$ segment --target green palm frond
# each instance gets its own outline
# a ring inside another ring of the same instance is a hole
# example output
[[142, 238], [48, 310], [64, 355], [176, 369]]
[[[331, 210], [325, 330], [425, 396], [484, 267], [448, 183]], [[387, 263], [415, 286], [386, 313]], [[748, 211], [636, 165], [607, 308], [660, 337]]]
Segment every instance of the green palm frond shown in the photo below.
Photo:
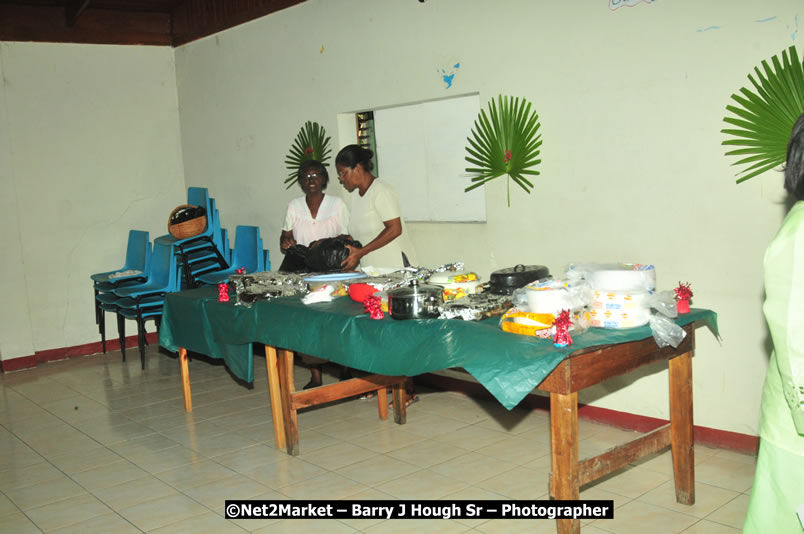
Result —
[[[531, 111], [531, 105], [528, 100], [499, 95], [496, 104], [494, 99], [489, 101], [488, 116], [485, 110], [481, 110], [472, 130], [473, 137], [468, 137], [466, 150], [469, 155], [464, 159], [474, 166], [465, 170], [475, 175], [470, 179], [473, 183], [464, 190], [467, 192], [481, 186], [498, 177], [506, 175], [529, 194], [534, 185], [526, 176], [540, 175], [539, 171], [531, 169], [541, 163], [540, 154], [541, 136], [538, 132], [540, 125], [537, 114]], [[510, 207], [510, 182], [509, 180], [508, 204]]]
[[795, 121], [804, 111], [804, 64], [800, 61], [795, 47], [791, 46], [788, 50], [782, 51], [780, 60], [778, 56], [773, 56], [770, 61], [762, 61], [761, 65], [754, 68], [755, 77], [749, 73], [748, 77], [755, 90], [743, 88], [731, 97], [738, 105], [728, 105], [726, 109], [733, 114], [722, 119], [731, 126], [720, 131], [732, 137], [723, 141], [724, 146], [739, 147], [729, 151], [725, 155], [741, 157], [732, 165], [747, 165], [738, 174], [745, 174], [736, 180], [738, 184], [784, 163], [786, 155], [786, 147]]
[[316, 160], [328, 167], [327, 161], [331, 152], [329, 147], [330, 137], [326, 135], [324, 128], [317, 123], [308, 121], [304, 125], [300, 130], [295, 139], [288, 155], [285, 160], [286, 168], [291, 171], [284, 181], [286, 188], [292, 187], [296, 180], [299, 168], [304, 161], [309, 160]]

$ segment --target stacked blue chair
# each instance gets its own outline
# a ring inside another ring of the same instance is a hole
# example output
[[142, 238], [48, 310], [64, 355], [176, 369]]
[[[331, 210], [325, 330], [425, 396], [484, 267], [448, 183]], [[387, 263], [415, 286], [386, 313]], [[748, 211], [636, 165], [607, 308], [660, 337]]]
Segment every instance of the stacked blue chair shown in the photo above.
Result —
[[124, 266], [116, 270], [93, 274], [90, 278], [93, 282], [95, 315], [95, 319], [101, 336], [103, 354], [106, 353], [105, 318], [105, 311], [115, 311], [102, 305], [104, 300], [116, 300], [112, 292], [116, 289], [142, 283], [148, 278], [151, 259], [151, 245], [148, 231], [130, 230], [126, 250], [126, 256]]
[[157, 331], [160, 326], [164, 300], [167, 293], [178, 291], [180, 287], [177, 260], [171, 245], [160, 244], [158, 240], [154, 244], [150, 275], [145, 283], [133, 286], [118, 289], [114, 293], [117, 298], [112, 304], [117, 314], [118, 330], [123, 358], [125, 362], [125, 319], [133, 319], [137, 322], [138, 344], [141, 358], [142, 368], [145, 369], [145, 322], [149, 319], [156, 321]]
[[235, 246], [230, 263], [230, 268], [211, 272], [195, 277], [200, 284], [211, 285], [228, 281], [229, 276], [235, 273], [238, 269], [243, 268], [248, 272], [260, 272], [265, 270], [265, 253], [258, 226], [237, 226], [235, 233]]
[[207, 215], [207, 224], [205, 229], [198, 235], [184, 239], [178, 239], [169, 234], [157, 238], [155, 242], [165, 245], [172, 245], [181, 263], [185, 278], [184, 282], [187, 288], [195, 287], [193, 273], [200, 274], [215, 269], [223, 269], [229, 266], [226, 257], [226, 232], [220, 226], [220, 219], [214, 200], [210, 198], [207, 188], [191, 187], [188, 190], [187, 204], [204, 207]]

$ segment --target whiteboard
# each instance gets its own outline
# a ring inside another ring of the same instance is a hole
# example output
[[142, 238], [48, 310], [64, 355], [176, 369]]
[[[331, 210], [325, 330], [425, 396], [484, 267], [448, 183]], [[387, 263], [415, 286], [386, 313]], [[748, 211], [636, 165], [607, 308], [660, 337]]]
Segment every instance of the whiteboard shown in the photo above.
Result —
[[479, 94], [374, 110], [374, 123], [377, 147], [378, 177], [392, 185], [397, 191], [403, 218], [408, 221], [471, 222], [486, 220], [484, 188], [479, 188], [467, 193], [463, 190], [471, 184], [470, 176], [465, 170], [468, 164], [465, 160], [467, 140], [480, 110]]

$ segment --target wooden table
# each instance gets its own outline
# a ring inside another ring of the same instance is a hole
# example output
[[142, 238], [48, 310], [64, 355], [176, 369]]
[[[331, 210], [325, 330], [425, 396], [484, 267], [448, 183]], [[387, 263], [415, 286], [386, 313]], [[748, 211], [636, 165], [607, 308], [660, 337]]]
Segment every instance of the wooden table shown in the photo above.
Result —
[[[570, 355], [539, 385], [539, 389], [550, 393], [550, 402], [552, 471], [549, 482], [551, 496], [557, 499], [578, 500], [580, 487], [623, 467], [637, 459], [656, 452], [671, 444], [672, 448], [676, 501], [690, 506], [695, 503], [692, 374], [692, 354], [694, 347], [694, 325], [686, 325], [687, 335], [678, 348], [666, 347], [659, 350], [653, 338], [579, 351]], [[670, 423], [596, 456], [578, 461], [578, 392], [613, 377], [625, 374], [649, 363], [667, 359], [669, 367], [669, 389]], [[558, 534], [580, 533], [580, 519], [557, 519]]]
[[[692, 377], [692, 353], [694, 346], [694, 325], [686, 325], [687, 335], [678, 348], [666, 347], [659, 350], [653, 338], [595, 348], [584, 349], [571, 354], [545, 378], [537, 388], [550, 393], [550, 415], [552, 470], [548, 483], [551, 496], [559, 500], [578, 500], [580, 487], [611, 473], [642, 457], [655, 453], [668, 446], [672, 446], [676, 500], [683, 504], [691, 505], [695, 503]], [[670, 423], [599, 455], [578, 461], [578, 392], [613, 377], [625, 374], [647, 364], [663, 360], [669, 361], [669, 381]], [[397, 423], [405, 423], [404, 377], [384, 377], [377, 375], [295, 393], [293, 378], [293, 352], [266, 346], [266, 359], [277, 448], [286, 448], [290, 455], [298, 455], [298, 426], [296, 413], [297, 409], [376, 390], [381, 418], [387, 418], [386, 388], [392, 385], [395, 417]], [[556, 519], [558, 534], [580, 534], [580, 519]]]
[[[693, 408], [692, 399], [692, 355], [696, 321], [692, 316], [683, 327], [687, 335], [677, 349], [667, 347], [659, 349], [652, 336], [634, 340], [620, 337], [621, 341], [593, 346], [589, 339], [618, 338], [614, 335], [586, 332], [578, 343], [581, 348], [562, 357], [552, 370], [530, 381], [536, 388], [550, 393], [552, 473], [549, 478], [550, 494], [558, 500], [578, 500], [580, 487], [625, 466], [639, 458], [672, 445], [676, 500], [685, 504], [694, 504]], [[591, 458], [578, 460], [578, 392], [613, 377], [626, 374], [646, 364], [667, 360], [669, 367], [669, 389], [670, 423], [638, 438]], [[388, 387], [393, 388], [395, 422], [403, 424], [406, 418], [404, 385], [407, 377], [375, 374], [313, 389], [296, 392], [293, 379], [293, 352], [266, 344], [266, 362], [276, 447], [286, 449], [291, 456], [299, 454], [298, 409], [373, 391], [377, 393], [379, 418], [388, 416], [386, 393]], [[364, 322], [359, 331], [362, 337], [353, 335], [350, 342], [371, 344], [372, 327], [394, 328], [393, 335], [410, 329], [407, 321], [377, 325]], [[536, 358], [522, 356], [516, 373], [529, 372], [533, 362], [556, 354], [543, 344], [518, 342], [520, 347], [532, 347]], [[192, 411], [192, 406], [186, 350], [178, 343], [186, 411]], [[459, 321], [451, 324], [444, 338], [450, 342], [462, 339], [457, 333], [483, 329], [479, 326]], [[314, 312], [287, 304], [275, 303], [286, 315], [306, 313], [304, 324], [315, 319]], [[558, 519], [557, 524], [559, 534], [580, 532], [580, 520]], [[360, 319], [342, 313], [328, 327], [340, 332]], [[220, 324], [226, 328], [232, 315], [243, 311], [216, 305], [212, 311], [223, 313]], [[186, 317], [174, 313], [174, 319], [194, 324], [196, 313], [192, 307], [186, 307]], [[483, 335], [508, 343], [508, 338], [497, 329], [485, 329]], [[283, 325], [274, 325], [274, 331], [260, 341], [271, 343], [268, 338], [280, 338]], [[351, 345], [342, 341], [335, 349], [348, 354]], [[192, 340], [193, 329], [184, 328], [181, 339]], [[183, 301], [203, 302], [206, 297], [191, 295]], [[404, 354], [399, 353], [385, 358], [389, 365]], [[486, 343], [484, 355], [499, 345]], [[439, 323], [430, 330], [441, 332], [445, 323]], [[716, 317], [711, 317], [710, 327], [716, 332]], [[421, 324], [422, 336], [427, 336], [427, 324]], [[478, 343], [460, 350], [477, 350]], [[384, 350], [381, 346], [373, 348], [362, 347], [366, 350]], [[183, 304], [180, 295], [175, 297], [177, 304]], [[487, 358], [490, 366], [497, 358]], [[510, 369], [512, 359], [506, 360]], [[163, 324], [162, 338], [166, 337]], [[341, 353], [340, 360], [348, 359]]]

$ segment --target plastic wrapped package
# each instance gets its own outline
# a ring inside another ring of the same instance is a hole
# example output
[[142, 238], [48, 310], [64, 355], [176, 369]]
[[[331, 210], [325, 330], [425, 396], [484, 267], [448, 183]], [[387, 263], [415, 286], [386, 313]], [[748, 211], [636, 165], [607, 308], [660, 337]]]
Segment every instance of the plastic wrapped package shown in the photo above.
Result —
[[583, 279], [587, 281], [592, 289], [612, 291], [633, 291], [640, 290], [653, 291], [656, 287], [656, 271], [653, 265], [624, 263], [579, 263], [569, 265], [566, 277], [571, 283]]
[[646, 301], [646, 305], [667, 317], [674, 318], [678, 315], [675, 297], [673, 291], [667, 290], [665, 291], [657, 292], [649, 296]]
[[532, 313], [550, 313], [555, 315], [562, 310], [578, 311], [591, 304], [592, 298], [591, 290], [586, 282], [582, 280], [572, 282], [564, 280], [547, 279], [534, 282], [514, 291], [513, 296], [514, 305]]
[[[548, 339], [552, 338], [555, 333], [554, 323], [557, 316], [551, 313], [533, 313], [517, 307], [513, 307], [504, 313], [500, 320], [500, 326], [504, 331], [524, 335]], [[572, 313], [572, 325], [569, 329], [570, 334], [580, 334], [586, 331], [591, 325], [590, 314], [583, 308]]]
[[501, 315], [512, 306], [511, 297], [506, 295], [499, 295], [488, 293], [480, 293], [478, 294], [471, 294], [459, 299], [450, 300], [445, 302], [439, 306], [439, 318], [448, 319], [479, 320], [492, 317], [496, 317]]
[[253, 273], [241, 275], [231, 275], [230, 280], [230, 286], [233, 286], [237, 297], [235, 305], [250, 306], [257, 301], [286, 296], [303, 295], [308, 292], [307, 284], [302, 275], [292, 273], [272, 272]]
[[661, 348], [669, 345], [676, 349], [687, 334], [685, 331], [673, 321], [662, 315], [655, 314], [650, 317], [650, 327], [654, 338], [657, 344]]

